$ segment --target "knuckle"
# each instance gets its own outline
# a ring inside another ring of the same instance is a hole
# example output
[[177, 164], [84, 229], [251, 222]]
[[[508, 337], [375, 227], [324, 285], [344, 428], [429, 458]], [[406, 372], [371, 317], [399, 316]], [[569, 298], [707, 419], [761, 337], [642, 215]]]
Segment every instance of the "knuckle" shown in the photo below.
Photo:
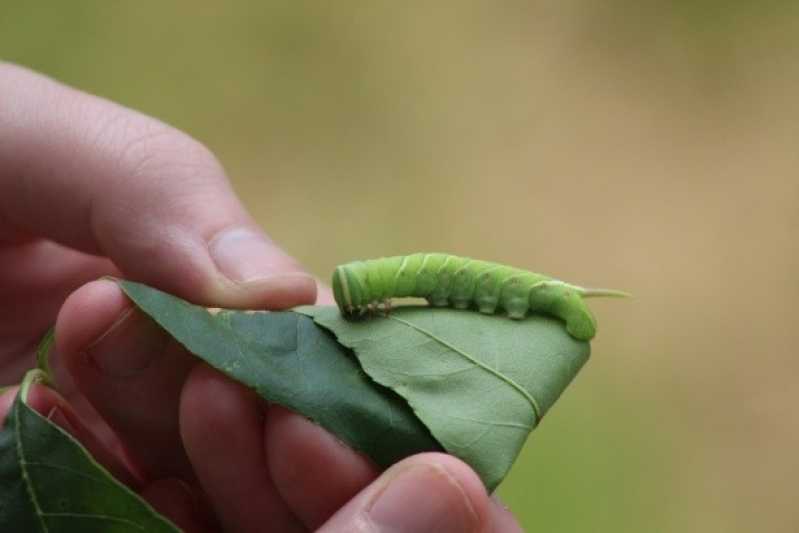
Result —
[[157, 120], [115, 105], [113, 109], [87, 110], [96, 114], [93, 120], [85, 121], [89, 125], [85, 134], [86, 142], [100, 154], [105, 154], [116, 169], [115, 175], [119, 179], [152, 182], [178, 182], [185, 185], [198, 186], [223, 179], [224, 174], [220, 163], [210, 150], [201, 143], [185, 133]]
[[157, 121], [146, 121], [146, 124], [129, 127], [124, 139], [119, 146], [119, 163], [126, 169], [125, 173], [136, 179], [163, 179], [201, 182], [221, 175], [221, 167], [215, 156], [203, 145], [186, 134]]
[[87, 121], [92, 124], [87, 140], [113, 170], [106, 175], [103, 189], [107, 192], [102, 203], [97, 205], [93, 226], [98, 234], [105, 232], [102, 222], [124, 213], [123, 218], [149, 218], [153, 221], [186, 221], [195, 218], [199, 197], [215, 196], [226, 179], [220, 164], [210, 150], [188, 135], [166, 124], [119, 106], [111, 110], [99, 111], [99, 120]]

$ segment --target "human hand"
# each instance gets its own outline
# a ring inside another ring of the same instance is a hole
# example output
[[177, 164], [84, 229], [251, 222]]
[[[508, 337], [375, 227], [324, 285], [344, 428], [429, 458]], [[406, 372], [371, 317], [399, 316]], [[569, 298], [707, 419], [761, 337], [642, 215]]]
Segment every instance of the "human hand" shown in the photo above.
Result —
[[51, 325], [65, 297], [81, 284], [107, 274], [134, 278], [199, 303], [230, 307], [286, 307], [315, 300], [315, 283], [297, 264], [265, 237], [235, 197], [216, 158], [198, 142], [160, 122], [101, 99], [72, 90], [22, 68], [0, 63], [0, 290], [3, 297], [0, 318], [0, 383], [21, 376], [42, 333]]
[[[35, 345], [52, 323], [66, 296], [86, 282], [108, 274], [134, 278], [200, 303], [231, 307], [285, 307], [314, 301], [316, 286], [297, 264], [262, 234], [233, 193], [218, 162], [204, 146], [166, 125], [107, 101], [71, 89], [22, 68], [0, 63], [0, 303], [0, 385], [18, 382], [25, 370], [33, 366]], [[79, 394], [68, 375], [61, 374], [59, 388], [105, 444], [114, 447], [117, 441], [83, 395]], [[88, 325], [99, 318], [88, 314], [84, 318]]]
[[[111, 103], [73, 90], [18, 67], [0, 64], [0, 278], [0, 382], [15, 381], [31, 365], [34, 346], [58, 313], [57, 338], [59, 395], [40, 386], [31, 391], [30, 404], [78, 438], [110, 470], [187, 531], [383, 531], [518, 531], [512, 516], [486, 494], [477, 476], [462, 462], [442, 454], [425, 454], [407, 459], [380, 475], [372, 464], [305, 419], [277, 406], [266, 406], [255, 394], [198, 362], [132, 306], [113, 281], [90, 281], [108, 273], [136, 279], [204, 305], [246, 308], [284, 308], [315, 301], [316, 283], [290, 258], [261, 233], [232, 192], [218, 162], [204, 147], [168, 126]], [[0, 396], [0, 420], [4, 417], [16, 391], [11, 390]]]

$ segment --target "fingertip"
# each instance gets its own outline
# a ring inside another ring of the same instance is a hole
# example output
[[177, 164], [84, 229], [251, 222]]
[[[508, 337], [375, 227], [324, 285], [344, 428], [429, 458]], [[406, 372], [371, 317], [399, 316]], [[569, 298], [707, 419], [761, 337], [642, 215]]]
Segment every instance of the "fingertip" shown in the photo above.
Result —
[[460, 516], [464, 521], [464, 525], [479, 526], [473, 531], [483, 531], [483, 527], [488, 521], [490, 498], [481, 479], [471, 467], [461, 460], [451, 455], [440, 452], [424, 452], [411, 457], [398, 464], [402, 465], [402, 469], [421, 467], [433, 472], [443, 472], [447, 484], [442, 486], [442, 490], [447, 490], [454, 499], [463, 505], [457, 508]]
[[[273, 404], [268, 409], [265, 432], [266, 455], [271, 476], [282, 498], [306, 527], [315, 530], [348, 501], [377, 477], [379, 469], [366, 458], [348, 447], [324, 429], [306, 418], [281, 406]], [[318, 479], [326, 479], [327, 483], [319, 483]]]
[[316, 305], [335, 305], [335, 300], [332, 291], [328, 285], [320, 280], [317, 280], [317, 290]]
[[214, 290], [218, 291], [207, 296], [206, 301], [213, 302], [224, 307], [243, 309], [258, 309], [281, 310], [287, 309], [301, 305], [311, 304], [316, 300], [317, 290], [316, 283], [313, 277], [305, 273], [297, 272], [277, 273], [245, 282], [237, 283], [224, 279]]
[[208, 242], [207, 251], [218, 273], [216, 285], [210, 289], [218, 293], [210, 295], [212, 305], [221, 305], [229, 307], [260, 309], [284, 309], [298, 305], [314, 303], [316, 296], [316, 284], [312, 277], [304, 272], [298, 262], [287, 254], [258, 229], [247, 225], [229, 227], [216, 233]]
[[56, 346], [59, 353], [66, 356], [68, 365], [74, 354], [81, 352], [92, 344], [121, 317], [127, 311], [131, 308], [131, 304], [117, 283], [109, 279], [101, 279], [85, 284], [70, 295], [63, 304], [58, 314], [55, 329]]
[[186, 443], [201, 445], [207, 444], [207, 435], [216, 428], [230, 425], [244, 408], [248, 410], [253, 400], [251, 391], [236, 383], [226, 379], [224, 375], [206, 364], [201, 363], [195, 366], [189, 374], [182, 388], [179, 407], [181, 435]]
[[218, 371], [203, 364], [195, 367], [184, 385], [180, 405], [180, 423], [182, 440], [197, 476], [227, 531], [254, 531], [268, 522], [277, 530], [291, 532], [303, 530], [279, 496], [269, 475], [263, 447], [264, 417], [262, 401], [251, 390], [229, 379]]
[[[391, 468], [384, 474], [385, 484], [367, 508], [367, 514], [374, 524], [378, 524], [378, 530], [414, 531], [427, 532], [483, 532], [488, 524], [488, 499], [484, 487], [474, 471], [462, 462], [449, 455], [438, 453], [429, 453], [415, 456]], [[430, 498], [428, 494], [435, 494], [436, 498]]]
[[[27, 395], [26, 404], [37, 412], [43, 416], [47, 417], [52, 413], [54, 409], [71, 410], [65, 399], [57, 392], [49, 387], [35, 383], [29, 390]], [[62, 426], [64, 429], [68, 430], [72, 428]]]
[[[71, 418], [75, 416], [65, 399], [53, 389], [40, 384], [33, 384], [28, 391], [27, 395], [26, 404], [41, 415], [56, 422], [61, 428], [76, 436], [75, 426], [62, 414], [69, 412]], [[5, 390], [0, 397], [0, 421], [4, 421], [10, 411], [19, 391], [19, 386], [13, 386]], [[55, 420], [53, 414], [59, 414]]]
[[334, 532], [354, 531], [368, 523], [376, 531], [456, 533], [473, 532], [484, 532], [488, 530], [490, 517], [488, 497], [480, 479], [467, 465], [455, 458], [441, 453], [424, 453], [406, 459], [391, 467], [329, 520], [320, 531], [329, 533]]
[[523, 533], [523, 529], [511, 512], [497, 497], [491, 497], [489, 507], [489, 518], [491, 526], [488, 530], [491, 533]]

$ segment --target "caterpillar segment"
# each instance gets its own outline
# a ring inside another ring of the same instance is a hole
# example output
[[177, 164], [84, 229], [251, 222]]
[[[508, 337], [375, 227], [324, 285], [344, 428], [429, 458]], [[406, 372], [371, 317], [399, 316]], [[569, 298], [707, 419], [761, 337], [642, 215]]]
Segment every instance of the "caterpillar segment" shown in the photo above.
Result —
[[476, 308], [480, 313], [493, 314], [503, 310], [510, 319], [523, 319], [530, 313], [543, 313], [562, 319], [571, 335], [580, 340], [590, 340], [596, 334], [596, 321], [582, 298], [598, 296], [628, 296], [624, 292], [605, 289], [587, 289], [539, 274], [495, 263], [440, 253], [419, 253], [410, 255], [351, 262], [336, 267], [332, 282], [335, 300], [345, 316], [355, 317], [381, 310], [387, 314], [391, 309], [391, 297], [424, 297], [432, 307]]

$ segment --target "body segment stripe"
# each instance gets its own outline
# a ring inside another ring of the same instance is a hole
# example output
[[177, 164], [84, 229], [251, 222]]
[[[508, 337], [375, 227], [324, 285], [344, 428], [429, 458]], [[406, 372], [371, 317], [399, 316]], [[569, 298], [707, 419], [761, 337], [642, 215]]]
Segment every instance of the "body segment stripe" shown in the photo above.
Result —
[[349, 311], [353, 308], [352, 301], [347, 278], [344, 272], [344, 267], [340, 267], [336, 269], [336, 275], [340, 284], [345, 305]]

